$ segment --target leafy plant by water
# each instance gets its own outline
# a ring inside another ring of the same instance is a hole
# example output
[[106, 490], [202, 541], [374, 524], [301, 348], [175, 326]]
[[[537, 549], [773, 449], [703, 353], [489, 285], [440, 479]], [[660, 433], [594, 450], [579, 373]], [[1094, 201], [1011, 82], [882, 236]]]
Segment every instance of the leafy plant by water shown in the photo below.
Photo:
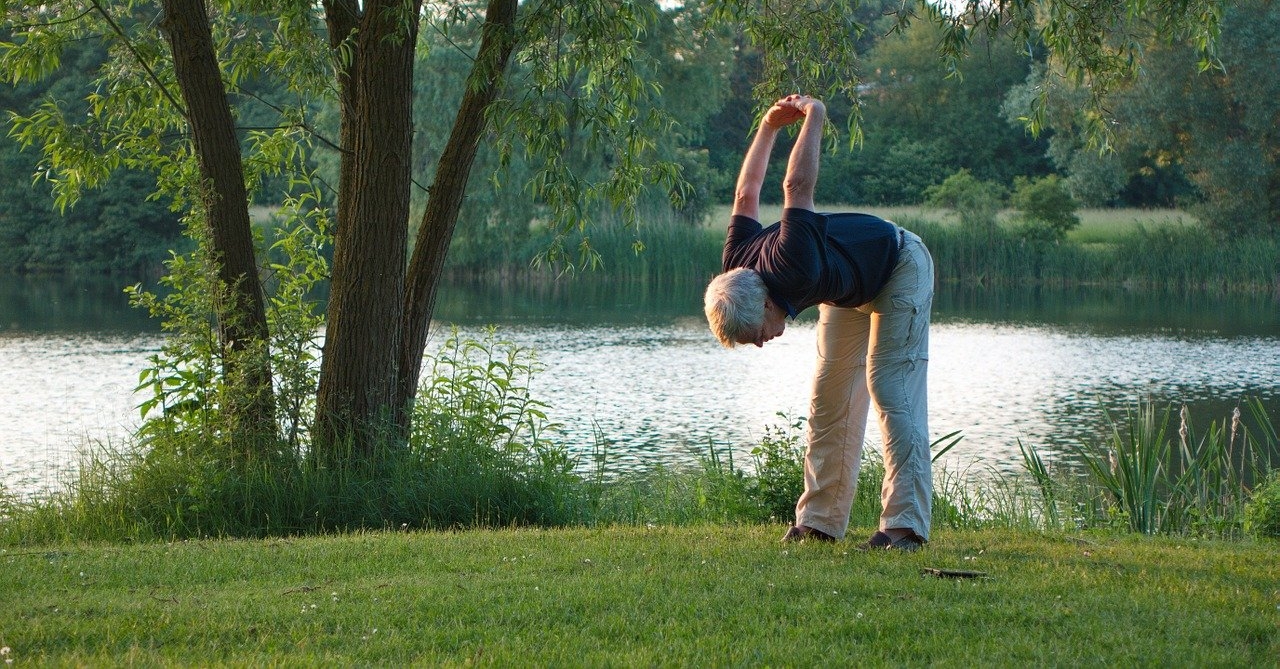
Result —
[[1178, 413], [1177, 433], [1171, 433], [1172, 408], [1158, 409], [1153, 402], [1141, 403], [1136, 410], [1127, 411], [1123, 420], [1111, 420], [1110, 438], [1103, 444], [1075, 446], [1071, 453], [1083, 464], [1088, 478], [1082, 483], [1070, 474], [1056, 476], [1032, 447], [1022, 447], [1024, 465], [1038, 489], [1042, 521], [1051, 526], [1061, 526], [1065, 504], [1074, 511], [1073, 522], [1081, 526], [1116, 526], [1146, 534], [1187, 534], [1234, 537], [1242, 531], [1243, 515], [1250, 488], [1260, 484], [1275, 467], [1271, 457], [1279, 445], [1273, 424], [1261, 401], [1252, 397], [1244, 402], [1257, 428], [1246, 428], [1239, 406], [1227, 420], [1212, 422], [1202, 434], [1196, 430], [1185, 407]]
[[[184, 255], [175, 254], [166, 262], [167, 274], [159, 281], [165, 292], [145, 290], [140, 284], [127, 289], [132, 303], [160, 321], [167, 336], [159, 352], [150, 356], [135, 390], [146, 394], [139, 407], [143, 421], [137, 435], [138, 446], [159, 457], [169, 448], [179, 455], [195, 454], [223, 462], [230, 467], [253, 459], [288, 460], [301, 457], [309, 434], [318, 379], [318, 334], [323, 322], [314, 292], [329, 274], [325, 250], [330, 241], [331, 221], [315, 179], [295, 178], [295, 192], [279, 210], [265, 283], [269, 340], [245, 347], [226, 346], [219, 335], [219, 315], [226, 311], [217, 306], [230, 298], [218, 277], [218, 264], [209, 249], [199, 216], [187, 217], [188, 235], [198, 242], [196, 250]], [[276, 382], [267, 414], [274, 424], [256, 432], [250, 448], [234, 438], [245, 431], [229, 408], [251, 391], [251, 384], [230, 371], [238, 369], [270, 369]]]
[[766, 427], [761, 443], [752, 449], [751, 453], [755, 463], [755, 483], [752, 494], [770, 518], [785, 522], [793, 517], [796, 503], [804, 488], [803, 474], [804, 470], [803, 458], [804, 448], [800, 441], [800, 435], [805, 423], [803, 418], [788, 419], [784, 413], [778, 416], [786, 422], [786, 426], [771, 425]]
[[1253, 493], [1244, 510], [1243, 531], [1249, 535], [1259, 537], [1280, 538], [1280, 470], [1272, 472], [1266, 481], [1254, 489]]

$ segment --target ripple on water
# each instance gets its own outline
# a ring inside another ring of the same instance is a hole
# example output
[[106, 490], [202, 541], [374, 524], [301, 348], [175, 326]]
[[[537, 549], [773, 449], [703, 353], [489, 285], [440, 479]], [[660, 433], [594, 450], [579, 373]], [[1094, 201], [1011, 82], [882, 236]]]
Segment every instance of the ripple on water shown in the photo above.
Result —
[[7, 334], [0, 336], [0, 435], [0, 469], [3, 483], [11, 491], [22, 492], [49, 488], [50, 477], [73, 470], [82, 450], [95, 440], [117, 440], [127, 435], [137, 424], [133, 389], [145, 358], [159, 349], [160, 339], [155, 336], [72, 334]]

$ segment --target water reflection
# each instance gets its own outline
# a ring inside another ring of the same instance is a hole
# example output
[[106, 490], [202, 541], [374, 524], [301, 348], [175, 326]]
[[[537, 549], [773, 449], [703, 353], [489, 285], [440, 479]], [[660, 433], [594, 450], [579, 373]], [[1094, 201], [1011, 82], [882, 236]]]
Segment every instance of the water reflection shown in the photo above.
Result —
[[122, 333], [155, 332], [160, 329], [145, 312], [130, 307], [123, 288], [137, 281], [120, 277], [0, 276], [0, 333], [28, 332], [37, 333], [66, 332], [115, 332]]
[[1186, 334], [1191, 337], [1258, 335], [1272, 337], [1280, 335], [1280, 294], [1215, 295], [1200, 293], [1162, 293], [1138, 292], [1117, 288], [1046, 289], [1037, 287], [1017, 289], [980, 289], [950, 286], [939, 291], [935, 304], [935, 322], [964, 321], [1052, 325], [1099, 334]]
[[[1280, 336], [1280, 294], [1225, 294], [1136, 292], [1118, 288], [1045, 289], [1034, 287], [1016, 289], [942, 286], [935, 297], [934, 322], [1011, 323], [1060, 326], [1104, 334], [1135, 333], [1187, 333], [1191, 336]], [[437, 307], [437, 318], [460, 324], [549, 322], [579, 324], [632, 324], [664, 322], [687, 317], [700, 318], [704, 281], [690, 281], [664, 285], [612, 283], [587, 276], [552, 281], [509, 283], [455, 281], [442, 290]], [[802, 315], [800, 321], [816, 319], [816, 309]]]
[[[1226, 418], [1244, 395], [1261, 397], [1280, 423], [1280, 312], [1271, 296], [1164, 296], [1121, 291], [983, 291], [948, 289], [938, 295], [932, 345], [930, 405], [933, 434], [962, 430], [966, 438], [946, 462], [952, 469], [1017, 469], [1019, 440], [1059, 453], [1069, 444], [1097, 441], [1106, 431], [1105, 411], [1121, 414], [1139, 400], [1190, 404], [1198, 425]], [[471, 332], [496, 323], [503, 337], [535, 350], [546, 369], [534, 382], [535, 396], [552, 404], [551, 418], [563, 425], [563, 441], [585, 456], [603, 436], [612, 466], [620, 469], [695, 460], [712, 444], [745, 446], [758, 439], [766, 426], [783, 422], [776, 414], [805, 415], [814, 348], [813, 318], [804, 318], [766, 348], [720, 349], [701, 319], [701, 281], [665, 286], [612, 285], [599, 279], [505, 285], [454, 282], [441, 291], [432, 346], [440, 344], [449, 323]], [[127, 306], [118, 281], [89, 286], [73, 282], [0, 280], [0, 481], [12, 491], [46, 488], [49, 471], [75, 464], [77, 448], [91, 440], [122, 440], [137, 423], [132, 390], [145, 358], [160, 347], [155, 325]], [[867, 438], [879, 440], [873, 423]]]

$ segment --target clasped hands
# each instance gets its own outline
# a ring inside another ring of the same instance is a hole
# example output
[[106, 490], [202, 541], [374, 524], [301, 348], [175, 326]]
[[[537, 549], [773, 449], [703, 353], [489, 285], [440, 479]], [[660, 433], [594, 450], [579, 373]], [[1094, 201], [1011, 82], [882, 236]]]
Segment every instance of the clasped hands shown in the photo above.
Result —
[[821, 101], [808, 95], [793, 94], [779, 100], [764, 114], [763, 123], [773, 128], [781, 128], [803, 119], [814, 110], [825, 110]]

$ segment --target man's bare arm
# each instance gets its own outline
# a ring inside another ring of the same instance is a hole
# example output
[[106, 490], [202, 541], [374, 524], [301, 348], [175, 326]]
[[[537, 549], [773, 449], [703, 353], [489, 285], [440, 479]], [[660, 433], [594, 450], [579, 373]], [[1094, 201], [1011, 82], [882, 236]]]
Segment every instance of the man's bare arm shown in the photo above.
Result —
[[813, 211], [815, 207], [814, 196], [819, 169], [822, 133], [826, 112], [822, 102], [806, 96], [799, 96], [794, 99], [788, 97], [787, 102], [804, 115], [804, 122], [789, 159], [787, 173], [784, 182], [784, 199], [786, 208], [799, 208]]
[[804, 118], [801, 108], [793, 104], [801, 97], [797, 95], [779, 100], [766, 112], [744, 160], [735, 191], [733, 214], [747, 216], [759, 221], [759, 198], [770, 155], [779, 129]]
[[743, 215], [759, 221], [760, 194], [769, 159], [778, 130], [766, 122], [762, 122], [743, 161], [735, 190], [732, 215]]

